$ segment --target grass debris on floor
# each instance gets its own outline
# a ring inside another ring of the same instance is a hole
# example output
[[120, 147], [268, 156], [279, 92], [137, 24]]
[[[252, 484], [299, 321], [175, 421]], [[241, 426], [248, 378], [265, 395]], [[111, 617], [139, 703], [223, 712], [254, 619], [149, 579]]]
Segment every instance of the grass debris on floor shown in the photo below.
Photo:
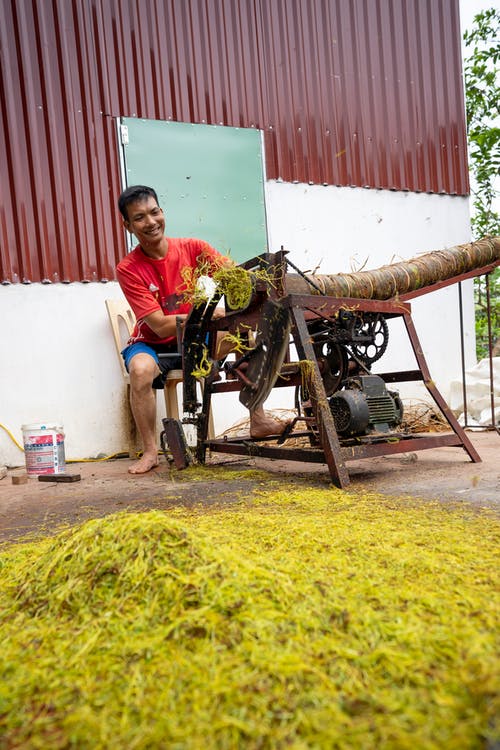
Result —
[[484, 749], [497, 741], [499, 650], [498, 635], [498, 518], [487, 510], [366, 494], [357, 497], [335, 489], [299, 489], [290, 484], [261, 489], [235, 506], [119, 514], [90, 521], [47, 539], [2, 548], [0, 562], [0, 748], [185, 749], [285, 748]]

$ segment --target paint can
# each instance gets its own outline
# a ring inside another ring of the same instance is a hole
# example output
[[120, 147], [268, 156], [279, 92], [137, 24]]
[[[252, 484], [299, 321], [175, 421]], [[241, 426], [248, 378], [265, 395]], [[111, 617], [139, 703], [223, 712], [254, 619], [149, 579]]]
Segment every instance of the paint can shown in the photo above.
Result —
[[65, 463], [64, 432], [62, 427], [49, 423], [45, 424], [22, 425], [23, 441], [27, 474], [31, 476], [46, 474], [59, 474], [64, 473], [66, 468]]

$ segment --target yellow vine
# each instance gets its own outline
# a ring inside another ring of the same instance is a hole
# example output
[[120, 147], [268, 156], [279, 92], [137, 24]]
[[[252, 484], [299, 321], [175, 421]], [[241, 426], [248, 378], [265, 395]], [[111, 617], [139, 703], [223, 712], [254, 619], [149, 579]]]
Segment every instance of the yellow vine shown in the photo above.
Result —
[[211, 373], [212, 369], [212, 363], [208, 357], [208, 351], [206, 346], [202, 346], [203, 351], [201, 359], [198, 365], [190, 374], [197, 379], [201, 379], [207, 377]]

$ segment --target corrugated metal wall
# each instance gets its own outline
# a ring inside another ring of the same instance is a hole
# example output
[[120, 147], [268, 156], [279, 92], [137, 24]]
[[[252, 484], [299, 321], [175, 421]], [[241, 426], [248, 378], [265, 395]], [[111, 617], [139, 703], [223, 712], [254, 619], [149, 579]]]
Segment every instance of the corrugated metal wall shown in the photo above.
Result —
[[174, 0], [0, 0], [1, 109], [0, 156], [0, 281], [94, 281], [114, 278], [114, 267], [125, 248], [116, 206], [120, 185], [115, 120], [119, 116], [260, 128], [264, 131], [267, 178], [288, 181], [457, 194], [469, 193], [463, 99], [458, 0]]
[[123, 242], [111, 200], [120, 191], [117, 144], [113, 119], [104, 116], [96, 66], [94, 28], [90, 2], [0, 0], [1, 77], [0, 100], [2, 123], [0, 138], [1, 185], [0, 248], [1, 281], [91, 281], [114, 278], [115, 251]]

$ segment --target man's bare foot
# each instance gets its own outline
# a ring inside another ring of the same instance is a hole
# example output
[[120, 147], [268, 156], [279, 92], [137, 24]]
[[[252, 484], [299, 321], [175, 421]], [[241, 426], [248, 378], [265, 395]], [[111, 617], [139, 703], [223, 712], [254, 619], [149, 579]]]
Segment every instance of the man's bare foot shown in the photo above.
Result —
[[289, 422], [278, 419], [268, 416], [263, 410], [259, 410], [252, 413], [250, 419], [250, 436], [253, 438], [262, 438], [281, 434]]
[[142, 457], [130, 467], [129, 466], [128, 472], [132, 474], [143, 474], [158, 466], [158, 456], [156, 451], [153, 453], [144, 453]]

